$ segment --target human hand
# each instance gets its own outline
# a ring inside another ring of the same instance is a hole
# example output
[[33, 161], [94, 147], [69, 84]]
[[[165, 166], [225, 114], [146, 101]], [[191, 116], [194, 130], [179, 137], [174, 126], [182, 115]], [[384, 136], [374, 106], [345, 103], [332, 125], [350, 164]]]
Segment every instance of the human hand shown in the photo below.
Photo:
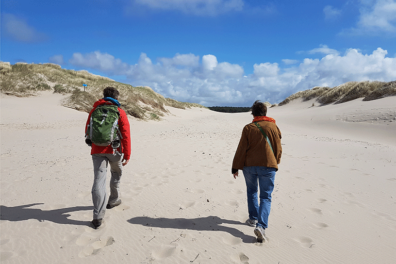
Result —
[[237, 172], [233, 174], [234, 178], [235, 180], [237, 176], [238, 178], [238, 170]]
[[130, 160], [123, 159], [122, 162], [123, 162], [122, 165], [123, 166], [127, 165], [129, 161]]

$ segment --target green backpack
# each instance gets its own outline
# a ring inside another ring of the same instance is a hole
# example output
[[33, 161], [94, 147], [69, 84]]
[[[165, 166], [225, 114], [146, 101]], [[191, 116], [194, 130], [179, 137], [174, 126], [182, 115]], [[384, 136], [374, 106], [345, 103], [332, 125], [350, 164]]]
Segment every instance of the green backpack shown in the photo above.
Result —
[[118, 106], [114, 105], [103, 104], [98, 106], [93, 112], [90, 119], [87, 130], [86, 138], [98, 146], [107, 146], [112, 145], [113, 148], [118, 148], [120, 145], [121, 134], [119, 130], [118, 122], [120, 115], [118, 108]]

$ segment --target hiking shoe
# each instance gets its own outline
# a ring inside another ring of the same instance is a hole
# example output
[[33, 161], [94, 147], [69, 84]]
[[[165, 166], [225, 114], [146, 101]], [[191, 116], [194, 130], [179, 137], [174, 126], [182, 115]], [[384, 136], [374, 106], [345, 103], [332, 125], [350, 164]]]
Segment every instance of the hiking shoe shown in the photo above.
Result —
[[251, 219], [247, 219], [245, 223], [250, 226], [253, 227], [255, 227], [258, 222], [257, 220]]
[[102, 219], [93, 219], [91, 222], [92, 226], [93, 224], [94, 229], [97, 229], [100, 225], [101, 227], [102, 221]]
[[260, 226], [259, 226], [254, 229], [254, 232], [257, 237], [257, 241], [260, 243], [261, 243], [266, 239], [265, 236], [265, 229]]
[[117, 206], [121, 204], [121, 200], [120, 200], [116, 201], [117, 202], [110, 204], [109, 202], [106, 207], [108, 209], [110, 209]]

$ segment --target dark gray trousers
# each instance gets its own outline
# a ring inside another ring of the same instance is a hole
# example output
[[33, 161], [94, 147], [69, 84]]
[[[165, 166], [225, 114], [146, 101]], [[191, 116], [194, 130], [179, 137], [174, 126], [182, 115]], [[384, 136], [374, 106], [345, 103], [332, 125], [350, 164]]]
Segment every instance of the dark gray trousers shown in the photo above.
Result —
[[110, 180], [110, 196], [108, 202], [109, 204], [113, 204], [120, 199], [120, 190], [119, 186], [122, 173], [122, 159], [123, 155], [115, 154], [93, 154], [92, 156], [94, 172], [94, 181], [92, 189], [92, 197], [94, 208], [93, 215], [93, 219], [103, 219], [105, 214], [106, 206], [106, 176], [108, 164], [110, 164], [111, 179]]

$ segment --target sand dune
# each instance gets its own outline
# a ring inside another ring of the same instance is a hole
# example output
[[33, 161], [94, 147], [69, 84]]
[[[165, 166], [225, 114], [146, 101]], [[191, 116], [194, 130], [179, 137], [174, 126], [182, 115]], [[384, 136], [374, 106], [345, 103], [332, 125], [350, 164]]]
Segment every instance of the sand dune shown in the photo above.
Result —
[[169, 108], [173, 114], [162, 121], [139, 121], [131, 117], [132, 159], [125, 169], [122, 181], [122, 205], [106, 212], [104, 225], [96, 231], [88, 226], [92, 216], [91, 187], [93, 179], [90, 149], [84, 144], [83, 131], [87, 114], [60, 106], [63, 95], [46, 93], [38, 97], [29, 98], [1, 97], [1, 220], [0, 259], [2, 263], [393, 263], [396, 258], [396, 173], [396, 96], [367, 102], [357, 99], [343, 104], [313, 107], [311, 101], [302, 102], [297, 99], [284, 106], [269, 109], [268, 115], [276, 119], [283, 136], [283, 156], [277, 176], [268, 232], [269, 241], [262, 244], [256, 243], [252, 228], [243, 224], [247, 217], [246, 192], [243, 178], [233, 179], [230, 168], [243, 126], [253, 119], [248, 113], [224, 114], [200, 108], [185, 110]]

